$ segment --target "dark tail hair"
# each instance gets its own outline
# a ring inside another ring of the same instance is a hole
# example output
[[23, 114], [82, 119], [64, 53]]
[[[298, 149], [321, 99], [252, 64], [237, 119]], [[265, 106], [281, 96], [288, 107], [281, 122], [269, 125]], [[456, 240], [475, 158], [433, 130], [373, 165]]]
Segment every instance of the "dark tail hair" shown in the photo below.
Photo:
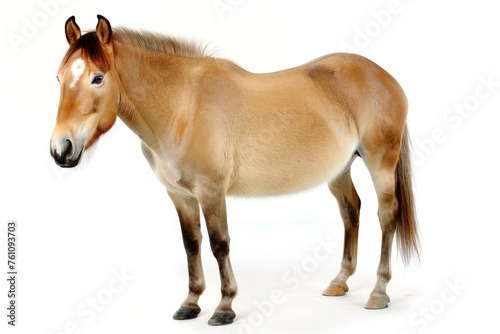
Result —
[[409, 264], [414, 257], [420, 260], [420, 241], [418, 225], [416, 215], [415, 204], [413, 195], [410, 146], [410, 141], [407, 124], [405, 126], [396, 171], [396, 194], [399, 205], [398, 223], [396, 229], [397, 239], [399, 251], [405, 264]]

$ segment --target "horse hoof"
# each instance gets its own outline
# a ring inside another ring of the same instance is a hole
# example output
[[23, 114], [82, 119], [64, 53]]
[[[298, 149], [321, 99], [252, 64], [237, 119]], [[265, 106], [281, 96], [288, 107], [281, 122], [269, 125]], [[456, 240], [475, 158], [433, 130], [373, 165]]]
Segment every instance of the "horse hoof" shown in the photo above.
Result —
[[371, 295], [368, 301], [365, 305], [365, 309], [383, 309], [388, 307], [388, 303], [390, 302], [390, 299], [388, 295]]
[[324, 290], [322, 294], [325, 296], [342, 296], [346, 294], [346, 293], [349, 289], [347, 285], [331, 284], [328, 288]]
[[200, 308], [184, 307], [182, 307], [177, 310], [173, 316], [173, 319], [178, 320], [183, 320], [192, 319], [197, 317], [201, 310]]
[[208, 324], [212, 326], [217, 326], [231, 324], [235, 318], [235, 314], [221, 313], [216, 313], [209, 319]]

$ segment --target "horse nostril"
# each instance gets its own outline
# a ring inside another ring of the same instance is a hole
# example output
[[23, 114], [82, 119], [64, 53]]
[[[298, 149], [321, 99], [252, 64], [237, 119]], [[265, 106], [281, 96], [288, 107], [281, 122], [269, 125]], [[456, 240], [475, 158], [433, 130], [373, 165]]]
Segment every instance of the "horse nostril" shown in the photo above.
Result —
[[66, 139], [65, 144], [62, 149], [61, 156], [62, 157], [66, 158], [70, 155], [72, 154], [72, 142], [68, 139]]

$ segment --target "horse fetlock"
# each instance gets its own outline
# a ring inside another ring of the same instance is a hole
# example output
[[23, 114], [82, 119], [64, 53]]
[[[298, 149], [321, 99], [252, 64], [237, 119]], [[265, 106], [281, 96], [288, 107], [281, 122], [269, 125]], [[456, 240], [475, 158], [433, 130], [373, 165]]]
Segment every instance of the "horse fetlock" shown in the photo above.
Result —
[[190, 280], [189, 287], [189, 293], [190, 297], [191, 295], [197, 298], [205, 291], [206, 287], [205, 282], [200, 282], [200, 280]]

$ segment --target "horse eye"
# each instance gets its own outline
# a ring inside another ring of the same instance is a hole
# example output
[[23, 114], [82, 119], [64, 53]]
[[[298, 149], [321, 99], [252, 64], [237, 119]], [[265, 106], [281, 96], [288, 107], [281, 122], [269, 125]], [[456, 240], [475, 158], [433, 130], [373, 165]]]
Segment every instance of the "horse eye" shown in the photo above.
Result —
[[100, 85], [103, 81], [103, 75], [96, 75], [93, 79], [92, 84], [96, 85]]

